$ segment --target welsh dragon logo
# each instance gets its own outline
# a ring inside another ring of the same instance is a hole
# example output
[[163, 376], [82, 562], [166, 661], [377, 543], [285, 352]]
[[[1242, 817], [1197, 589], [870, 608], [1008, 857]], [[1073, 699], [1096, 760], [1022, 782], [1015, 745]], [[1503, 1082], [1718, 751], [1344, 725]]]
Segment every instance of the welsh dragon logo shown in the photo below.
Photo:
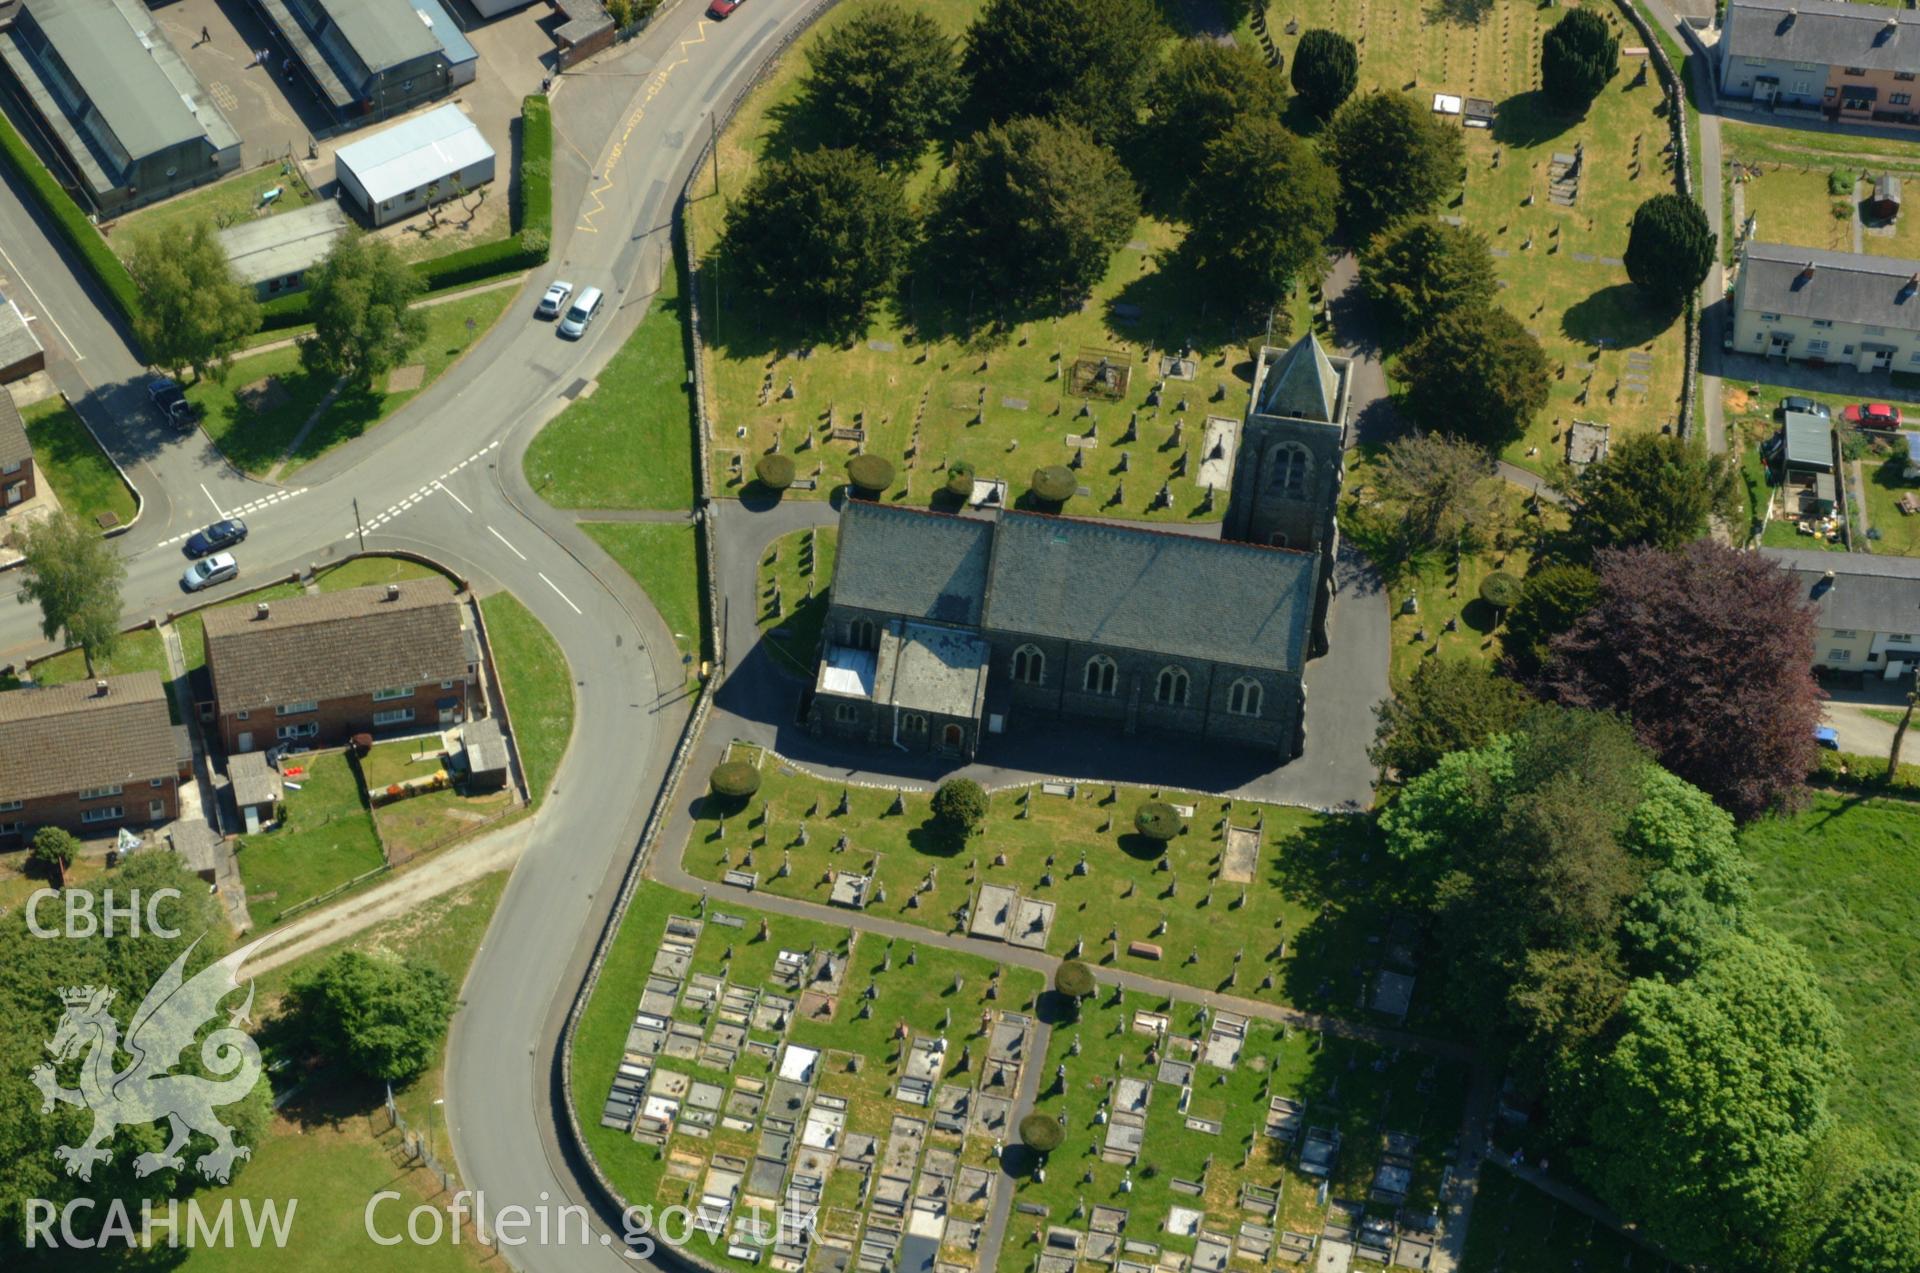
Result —
[[[226, 1183], [236, 1158], [250, 1158], [250, 1148], [234, 1143], [232, 1131], [215, 1117], [215, 1108], [238, 1101], [253, 1089], [262, 1071], [258, 1045], [241, 1029], [254, 999], [250, 980], [245, 1002], [229, 1014], [226, 1025], [210, 1033], [199, 1045], [201, 1063], [219, 1079], [171, 1073], [202, 1028], [219, 1014], [222, 999], [241, 988], [235, 973], [252, 948], [244, 946], [186, 980], [183, 971], [197, 939], [152, 986], [130, 1021], [124, 1045], [108, 1008], [116, 993], [110, 987], [80, 986], [61, 991], [66, 1009], [47, 1048], [54, 1061], [37, 1066], [29, 1076], [43, 1096], [42, 1113], [51, 1112], [59, 1101], [91, 1110], [94, 1120], [90, 1134], [80, 1146], [59, 1146], [55, 1152], [69, 1174], [90, 1181], [93, 1164], [112, 1158], [104, 1146], [119, 1126], [168, 1121], [172, 1138], [162, 1153], [141, 1153], [133, 1165], [141, 1177], [163, 1168], [183, 1169], [180, 1152], [194, 1131], [213, 1139], [216, 1148], [196, 1160], [197, 1171], [210, 1180]], [[54, 1067], [84, 1053], [77, 1089], [60, 1087]], [[116, 1071], [115, 1058], [122, 1049], [134, 1059], [126, 1068]]]

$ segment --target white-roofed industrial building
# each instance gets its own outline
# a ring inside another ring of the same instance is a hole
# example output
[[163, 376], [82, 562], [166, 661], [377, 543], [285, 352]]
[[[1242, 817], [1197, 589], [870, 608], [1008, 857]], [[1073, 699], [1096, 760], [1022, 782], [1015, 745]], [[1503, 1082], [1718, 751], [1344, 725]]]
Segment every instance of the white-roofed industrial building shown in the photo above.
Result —
[[336, 173], [342, 193], [361, 209], [373, 226], [382, 226], [426, 209], [430, 198], [435, 204], [494, 180], [496, 152], [458, 105], [448, 104], [341, 148], [336, 155]]

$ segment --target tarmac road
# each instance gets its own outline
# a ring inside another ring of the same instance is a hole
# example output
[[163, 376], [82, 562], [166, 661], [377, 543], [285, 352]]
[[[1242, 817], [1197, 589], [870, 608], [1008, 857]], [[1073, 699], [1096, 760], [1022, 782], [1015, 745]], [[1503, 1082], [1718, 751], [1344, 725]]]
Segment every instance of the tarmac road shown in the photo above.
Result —
[[[130, 569], [124, 592], [131, 621], [182, 607], [180, 539], [218, 516], [241, 512], [251, 526], [236, 590], [353, 552], [363, 532], [367, 549], [407, 548], [431, 554], [467, 575], [481, 592], [504, 587], [527, 605], [561, 644], [577, 689], [574, 739], [471, 972], [450, 1047], [447, 1112], [463, 1180], [485, 1194], [487, 1211], [589, 1201], [557, 1142], [556, 1046], [567, 1008], [611, 904], [683, 717], [682, 671], [668, 632], [640, 590], [565, 517], [548, 510], [523, 481], [519, 459], [538, 427], [565, 405], [568, 387], [595, 374], [639, 322], [667, 257], [673, 201], [710, 126], [707, 116], [745, 89], [759, 65], [812, 7], [787, 0], [745, 5], [723, 24], [707, 21], [693, 0], [628, 47], [562, 79], [556, 98], [555, 261], [525, 284], [504, 318], [459, 364], [383, 426], [299, 471], [286, 487], [248, 479], [232, 470], [202, 436], [162, 430], [146, 406], [143, 369], [96, 296], [15, 188], [0, 190], [0, 272], [37, 324], [53, 374], [142, 491], [140, 523], [118, 541]], [[529, 315], [549, 276], [604, 288], [610, 305], [583, 341], [567, 343]], [[502, 1248], [512, 1266], [535, 1271], [633, 1267], [613, 1233], [597, 1223], [585, 1242]], [[0, 663], [43, 652], [35, 608], [0, 603]]]

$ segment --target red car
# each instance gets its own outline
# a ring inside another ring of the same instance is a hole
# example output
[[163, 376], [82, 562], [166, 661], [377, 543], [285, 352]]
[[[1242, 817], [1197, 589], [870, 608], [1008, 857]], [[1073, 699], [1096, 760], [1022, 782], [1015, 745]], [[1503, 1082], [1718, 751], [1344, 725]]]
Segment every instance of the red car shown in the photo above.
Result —
[[712, 0], [706, 12], [708, 17], [717, 20], [724, 19], [739, 7], [743, 0]]
[[1865, 403], [1848, 406], [1842, 413], [1842, 419], [1847, 423], [1863, 429], [1896, 430], [1902, 426], [1902, 416], [1898, 407], [1885, 403]]

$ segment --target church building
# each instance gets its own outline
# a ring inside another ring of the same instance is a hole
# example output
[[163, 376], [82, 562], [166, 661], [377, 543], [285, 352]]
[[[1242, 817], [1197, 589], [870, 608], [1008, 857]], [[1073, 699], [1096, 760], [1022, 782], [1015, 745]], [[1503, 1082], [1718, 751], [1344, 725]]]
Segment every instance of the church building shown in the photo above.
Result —
[[970, 760], [987, 736], [1017, 732], [1025, 721], [1080, 721], [1104, 731], [1151, 732], [1250, 746], [1287, 761], [1303, 751], [1304, 662], [1325, 649], [1324, 629], [1337, 531], [1333, 511], [1341, 482], [1350, 361], [1328, 356], [1311, 333], [1287, 350], [1261, 349], [1220, 540], [1141, 526], [1017, 511], [949, 514], [855, 500], [842, 511], [834, 576], [808, 722], [815, 734]]

